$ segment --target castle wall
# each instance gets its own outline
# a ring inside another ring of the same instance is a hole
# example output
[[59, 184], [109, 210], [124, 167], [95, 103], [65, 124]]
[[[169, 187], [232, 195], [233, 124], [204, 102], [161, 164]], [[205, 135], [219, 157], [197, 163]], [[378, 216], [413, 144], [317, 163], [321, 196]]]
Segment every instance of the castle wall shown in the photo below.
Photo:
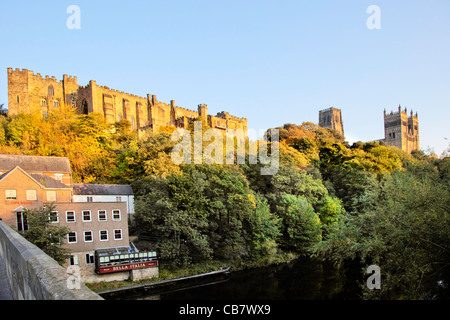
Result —
[[17, 69], [13, 71], [11, 68], [8, 68], [8, 91], [9, 109], [15, 114], [22, 112], [28, 113], [41, 112], [46, 115], [52, 108], [62, 105], [65, 101], [63, 85], [62, 81], [58, 81], [55, 77], [50, 77], [48, 76], [42, 77], [39, 73], [35, 75], [33, 72], [26, 69], [21, 70]]
[[174, 125], [171, 114], [172, 106], [163, 102], [158, 101], [155, 95], [152, 95], [149, 101], [149, 106], [151, 119], [150, 123], [155, 130], [161, 126], [165, 126]]
[[50, 110], [65, 103], [76, 107], [79, 114], [99, 113], [103, 115], [108, 123], [112, 123], [125, 119], [130, 121], [133, 129], [143, 129], [151, 127], [154, 131], [163, 126], [174, 126], [186, 128], [193, 121], [199, 117], [203, 118], [211, 127], [221, 129], [242, 129], [247, 130], [247, 119], [232, 116], [225, 112], [218, 113], [217, 116], [208, 116], [207, 104], [198, 105], [198, 112], [176, 106], [173, 100], [169, 104], [158, 101], [155, 95], [148, 95], [143, 97], [97, 85], [95, 80], [91, 80], [87, 86], [78, 86], [77, 77], [63, 75], [63, 80], [59, 81], [54, 77], [36, 75], [31, 71], [8, 68], [8, 102], [9, 114], [40, 112], [45, 116]]

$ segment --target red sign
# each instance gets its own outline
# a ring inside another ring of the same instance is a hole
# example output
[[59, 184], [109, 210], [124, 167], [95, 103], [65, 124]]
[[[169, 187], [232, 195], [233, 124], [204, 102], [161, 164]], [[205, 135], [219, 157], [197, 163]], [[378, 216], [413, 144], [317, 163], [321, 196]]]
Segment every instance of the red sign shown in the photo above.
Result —
[[126, 271], [135, 269], [139, 269], [158, 266], [158, 262], [156, 259], [155, 261], [151, 261], [135, 263], [127, 264], [123, 265], [109, 266], [99, 267], [99, 274], [109, 273], [116, 272]]

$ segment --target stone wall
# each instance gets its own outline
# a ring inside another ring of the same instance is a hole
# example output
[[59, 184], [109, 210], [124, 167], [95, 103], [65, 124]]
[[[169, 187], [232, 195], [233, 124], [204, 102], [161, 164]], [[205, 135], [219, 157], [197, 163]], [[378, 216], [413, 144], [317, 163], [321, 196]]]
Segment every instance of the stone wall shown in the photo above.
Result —
[[48, 256], [40, 249], [22, 237], [22, 236], [0, 221], [0, 254], [6, 267], [6, 271], [11, 287], [14, 299], [19, 300], [103, 300], [100, 296], [90, 290], [82, 283], [79, 289], [69, 289], [68, 280], [71, 275], [54, 260]]

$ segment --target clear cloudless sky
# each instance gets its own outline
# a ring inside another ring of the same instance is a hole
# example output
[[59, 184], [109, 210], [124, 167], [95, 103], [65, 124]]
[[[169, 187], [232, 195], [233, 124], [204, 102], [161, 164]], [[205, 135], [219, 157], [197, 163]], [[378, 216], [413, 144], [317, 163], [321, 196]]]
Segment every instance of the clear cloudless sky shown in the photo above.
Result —
[[[247, 118], [249, 127], [256, 130], [279, 126], [287, 123], [318, 122], [318, 111], [332, 106], [341, 109], [347, 141], [367, 141], [384, 138], [383, 109], [397, 111], [399, 105], [419, 114], [421, 149], [433, 148], [438, 155], [448, 147], [450, 136], [450, 0], [374, 0], [268, 1], [264, 0], [102, 1], [24, 1], [0, 1], [0, 103], [7, 105], [7, 67], [22, 68], [61, 79], [63, 74], [78, 76], [78, 84], [85, 85], [92, 79], [101, 85], [142, 96], [154, 93], [160, 101], [174, 100], [178, 106], [195, 110], [200, 103], [207, 104], [210, 115], [224, 110], [234, 115]], [[67, 29], [66, 22], [70, 15], [65, 12], [69, 5], [78, 5], [81, 10], [81, 30]], [[381, 30], [370, 30], [365, 23], [371, 15], [366, 10], [371, 4], [381, 8]]]

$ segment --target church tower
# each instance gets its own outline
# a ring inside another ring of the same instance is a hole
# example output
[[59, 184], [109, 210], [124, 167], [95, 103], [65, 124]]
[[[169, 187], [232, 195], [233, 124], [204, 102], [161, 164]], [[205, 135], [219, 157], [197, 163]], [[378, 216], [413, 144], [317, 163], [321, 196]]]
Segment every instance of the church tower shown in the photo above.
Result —
[[327, 109], [319, 111], [319, 126], [325, 128], [329, 128], [334, 130], [338, 132], [343, 136], [344, 136], [344, 131], [342, 117], [341, 110], [332, 107]]
[[400, 105], [398, 108], [398, 112], [391, 112], [388, 114], [384, 110], [384, 118], [385, 138], [384, 140], [387, 145], [395, 146], [409, 153], [410, 153], [414, 150], [420, 150], [418, 114], [414, 115], [412, 109], [408, 118], [408, 116], [406, 107], [402, 112]]

